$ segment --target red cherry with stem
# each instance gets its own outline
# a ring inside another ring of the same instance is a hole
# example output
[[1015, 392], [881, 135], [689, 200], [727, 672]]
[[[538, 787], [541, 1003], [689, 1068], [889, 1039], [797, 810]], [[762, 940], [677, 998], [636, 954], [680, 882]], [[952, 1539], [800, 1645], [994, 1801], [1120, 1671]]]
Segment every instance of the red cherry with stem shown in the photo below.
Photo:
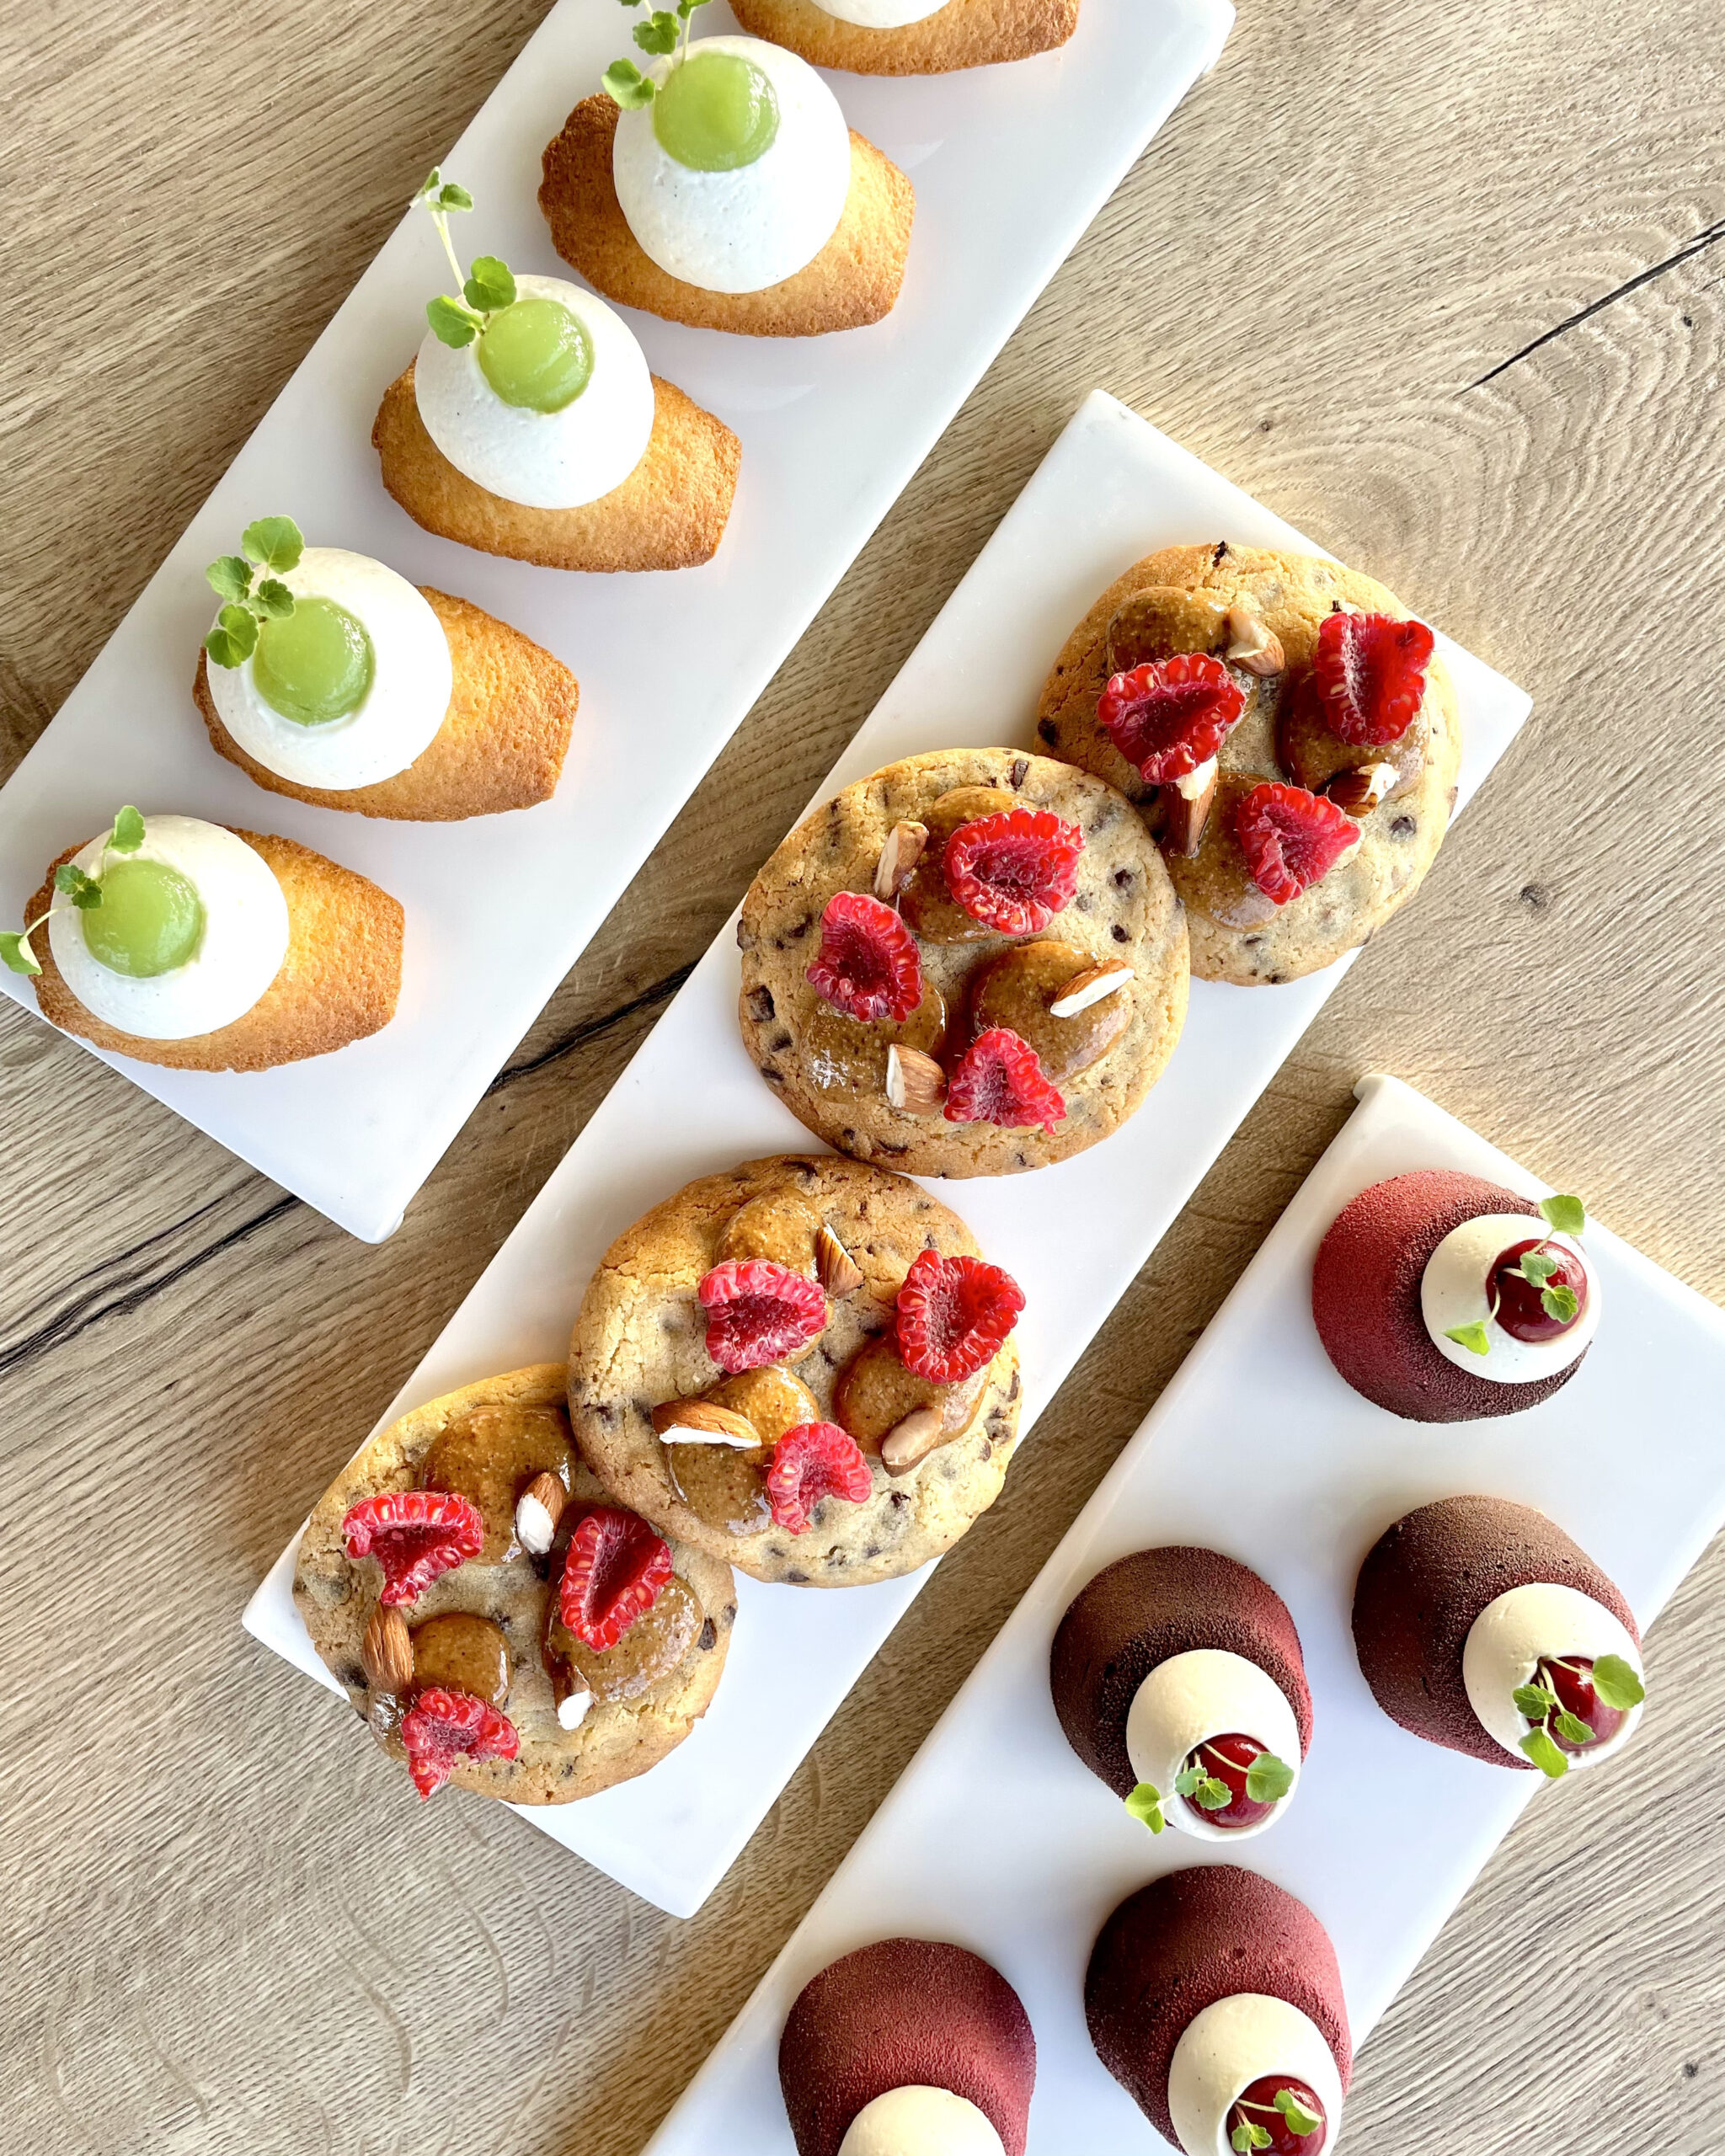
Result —
[[[1557, 1339], [1578, 1322], [1586, 1305], [1589, 1283], [1585, 1268], [1578, 1254], [1541, 1237], [1532, 1237], [1510, 1246], [1496, 1259], [1487, 1283], [1487, 1299], [1494, 1302], [1497, 1323], [1513, 1337], [1530, 1344]], [[1542, 1288], [1569, 1287], [1576, 1297], [1576, 1315], [1567, 1319], [1551, 1316], [1543, 1305]], [[1530, 1280], [1520, 1271], [1523, 1257], [1535, 1251], [1555, 1262], [1557, 1268], [1542, 1284]]]
[[[1254, 2127], [1270, 2137], [1252, 2145], [1265, 2156], [1318, 2156], [1327, 2143], [1327, 2121], [1322, 2103], [1309, 2085], [1288, 2075], [1270, 2075], [1252, 2083], [1234, 2102], [1227, 2118], [1227, 2135], [1231, 2146], [1239, 2146], [1234, 2137], [1242, 2126]], [[1319, 2121], [1312, 2132], [1295, 2134], [1275, 2098], [1284, 2090], [1292, 2096], [1301, 2112]]]
[[1557, 1695], [1561, 1710], [1573, 1716], [1594, 1732], [1592, 1745], [1579, 1743], [1562, 1735], [1553, 1715], [1549, 1724], [1550, 1735], [1560, 1749], [1573, 1756], [1610, 1740], [1622, 1726], [1627, 1711], [1611, 1707], [1598, 1698], [1592, 1678], [1593, 1658], [1578, 1656], [1542, 1658], [1536, 1671], [1536, 1682]]
[[1253, 1825], [1268, 1817], [1275, 1808], [1275, 1803], [1252, 1798], [1247, 1790], [1247, 1774], [1252, 1764], [1269, 1748], [1251, 1736], [1235, 1732], [1205, 1740], [1186, 1757], [1183, 1770], [1197, 1770], [1226, 1785], [1231, 1793], [1228, 1804], [1212, 1810], [1199, 1803], [1195, 1794], [1182, 1800], [1196, 1817], [1215, 1826], [1232, 1830]]

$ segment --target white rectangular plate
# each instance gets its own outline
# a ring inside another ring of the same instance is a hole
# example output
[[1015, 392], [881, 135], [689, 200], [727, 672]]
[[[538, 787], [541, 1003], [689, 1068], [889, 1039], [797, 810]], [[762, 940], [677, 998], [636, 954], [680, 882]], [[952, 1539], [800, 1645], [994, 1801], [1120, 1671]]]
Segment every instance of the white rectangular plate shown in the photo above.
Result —
[[[414, 212], [389, 240], [0, 798], [0, 926], [16, 924], [49, 859], [97, 831], [122, 801], [285, 833], [373, 878], [407, 910], [404, 979], [398, 1014], [380, 1034], [332, 1055], [259, 1075], [176, 1073], [119, 1057], [103, 1059], [357, 1236], [387, 1236], [489, 1083], [1032, 302], [1189, 84], [1216, 59], [1233, 18], [1228, 0], [1086, 0], [1080, 29], [1063, 52], [953, 77], [896, 81], [831, 77], [848, 118], [912, 175], [918, 210], [904, 296], [888, 320], [868, 330], [812, 340], [735, 339], [629, 315], [653, 366], [739, 433], [744, 461], [731, 528], [711, 565], [672, 575], [574, 576], [475, 553], [419, 531], [382, 492], [369, 433], [382, 392], [413, 355], [446, 270], [430, 220]], [[312, 541], [375, 554], [415, 580], [469, 598], [554, 651], [581, 682], [581, 705], [559, 793], [537, 809], [449, 825], [391, 825], [266, 794], [211, 750], [189, 692], [199, 644], [214, 607], [201, 569], [264, 512], [292, 513]], [[628, 39], [616, 0], [559, 0], [445, 163], [477, 195], [477, 213], [457, 220], [463, 249], [500, 253], [517, 270], [561, 271], [535, 201], [542, 149]], [[0, 989], [34, 1011], [29, 985], [0, 972]], [[735, 27], [717, 4], [702, 31]]]
[[[776, 2075], [777, 2041], [789, 2004], [811, 1975], [856, 1945], [899, 1934], [953, 1940], [991, 1959], [1018, 1990], [1036, 2032], [1039, 2063], [1027, 2156], [1163, 2150], [1167, 2145], [1096, 2059], [1085, 2026], [1081, 1986], [1091, 1946], [1108, 1913], [1150, 1877], [1219, 1854], [1173, 1830], [1153, 1839], [1071, 1753], [1055, 1716], [1047, 1677], [1052, 1634], [1073, 1596], [1103, 1567], [1134, 1550], [1171, 1542], [1210, 1545], [1258, 1569], [1286, 1599], [1299, 1629], [1315, 1704], [1314, 1739], [1295, 1807], [1239, 1857], [1306, 1902], [1329, 1929], [1339, 1957], [1356, 2047], [1365, 2038], [1527, 1801], [1563, 1802], [1539, 1780], [1425, 1745], [1391, 1722], [1373, 1703], [1353, 1654], [1348, 1615], [1358, 1564], [1381, 1530], [1413, 1506], [1458, 1493], [1495, 1494], [1548, 1508], [1619, 1583], [1645, 1630], [1725, 1518], [1725, 1457], [1717, 1443], [1717, 1401], [1725, 1385], [1725, 1314], [1595, 1224], [1586, 1237], [1589, 1269], [1603, 1288], [1605, 1322], [1580, 1373], [1547, 1403], [1514, 1418], [1431, 1428], [1397, 1421], [1350, 1390], [1327, 1362], [1311, 1320], [1310, 1273], [1318, 1241], [1338, 1209], [1369, 1183], [1415, 1168], [1455, 1168], [1540, 1195], [1548, 1187], [1397, 1079], [1363, 1080], [1355, 1111], [756, 1991], [649, 2145], [649, 2156], [707, 2156], [718, 2149], [793, 2156]], [[1633, 1477], [1621, 1473], [1624, 1429], [1655, 1433], [1637, 1450]]]
[[[1065, 636], [1106, 584], [1147, 551], [1194, 538], [1306, 548], [1311, 544], [1108, 396], [1095, 392], [1070, 424], [816, 798], [909, 754], [951, 746], [1031, 743], [1038, 691]], [[582, 1292], [606, 1247], [638, 1216], [696, 1175], [816, 1144], [760, 1079], [738, 1036], [734, 924], [724, 929], [385, 1417], [483, 1375], [563, 1355]], [[1287, 1053], [1341, 978], [1341, 965], [1293, 984], [1247, 990], [1194, 982], [1185, 1032], [1167, 1070], [1139, 1116], [1102, 1146], [1033, 1175], [937, 1186], [1028, 1298], [1021, 1331], [1026, 1427], [1048, 1401]], [[705, 1723], [645, 1780], [566, 1808], [535, 1807], [526, 1816], [644, 1897], [677, 1914], [691, 1914], [715, 1886], [927, 1575], [834, 1593], [740, 1582], [740, 1614], [723, 1685]], [[1530, 708], [1524, 693], [1445, 641], [1464, 718], [1463, 801], [1507, 746]], [[290, 1551], [258, 1593], [246, 1621], [264, 1641], [330, 1684], [292, 1608]], [[1085, 1264], [1071, 1264], [1071, 1221], [1085, 1221]]]

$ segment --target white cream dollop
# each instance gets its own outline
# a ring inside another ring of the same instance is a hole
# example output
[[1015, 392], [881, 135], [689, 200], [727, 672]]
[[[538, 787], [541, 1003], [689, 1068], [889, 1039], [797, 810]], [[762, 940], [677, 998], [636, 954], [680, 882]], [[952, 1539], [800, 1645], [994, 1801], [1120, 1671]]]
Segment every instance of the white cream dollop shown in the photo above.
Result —
[[[1463, 1679], [1471, 1708], [1484, 1730], [1507, 1752], [1522, 1760], [1519, 1742], [1531, 1726], [1514, 1705], [1513, 1693], [1519, 1686], [1532, 1683], [1539, 1657], [1620, 1656], [1641, 1676], [1643, 1667], [1641, 1653], [1630, 1633], [1614, 1613], [1576, 1588], [1558, 1583], [1533, 1582], [1510, 1589], [1485, 1607], [1471, 1628], [1463, 1649]], [[1629, 1709], [1615, 1734], [1568, 1756], [1572, 1769], [1594, 1766], [1626, 1745], [1640, 1721], [1642, 1707]]]
[[940, 12], [948, 0], [814, 0], [821, 11], [837, 19], [867, 28], [891, 29], [920, 22]]
[[[714, 36], [696, 41], [691, 56], [724, 52], [748, 60], [768, 78], [778, 103], [778, 126], [771, 147], [752, 163], [729, 171], [698, 171], [673, 159], [658, 141], [651, 105], [621, 113], [613, 149], [613, 181], [625, 219], [644, 253], [667, 274], [702, 289], [732, 294], [761, 291], [793, 276], [818, 254], [840, 224], [851, 183], [849, 129], [833, 93], [818, 73], [798, 56], [762, 40], [740, 36]], [[649, 71], [662, 83], [673, 62], [667, 58]]]
[[[181, 873], [195, 887], [206, 916], [199, 943], [184, 965], [153, 977], [135, 977], [115, 972], [92, 955], [84, 939], [83, 911], [68, 907], [52, 914], [48, 928], [51, 953], [70, 992], [92, 1015], [115, 1029], [145, 1040], [180, 1040], [217, 1031], [253, 1008], [275, 978], [288, 948], [290, 926], [286, 899], [271, 868], [250, 846], [222, 826], [174, 814], [147, 817], [143, 843], [124, 859], [157, 862]], [[75, 864], [91, 876], [99, 874], [104, 841], [97, 838], [75, 855]]]
[[1306, 2084], [1322, 2105], [1327, 2126], [1324, 2149], [1334, 2148], [1343, 2098], [1336, 2061], [1322, 2033], [1307, 2015], [1288, 2002], [1268, 1994], [1235, 1993], [1220, 1999], [1197, 2015], [1183, 2031], [1174, 2050], [1168, 2076], [1169, 2109], [1185, 2156], [1231, 2156], [1226, 2121], [1233, 2103], [1253, 2082], [1266, 2076], [1283, 2075]]
[[908, 2085], [888, 2091], [873, 2100], [854, 2117], [840, 2146], [838, 2156], [1004, 2156], [1001, 2139], [985, 2114], [968, 2100], [942, 2087]]
[[[1151, 1671], [1140, 1685], [1129, 1711], [1125, 1738], [1134, 1774], [1160, 1791], [1166, 1822], [1200, 1839], [1233, 1843], [1248, 1838], [1274, 1824], [1296, 1792], [1301, 1760], [1298, 1725], [1291, 1706], [1279, 1684], [1256, 1662], [1224, 1649], [1194, 1649], [1169, 1657]], [[1252, 1737], [1293, 1769], [1295, 1782], [1265, 1818], [1251, 1825], [1230, 1828], [1215, 1825], [1175, 1793], [1175, 1780], [1192, 1750], [1208, 1739], [1233, 1732]]]
[[224, 727], [246, 752], [270, 771], [299, 786], [344, 791], [377, 782], [407, 769], [429, 745], [445, 722], [452, 694], [453, 672], [448, 642], [436, 615], [420, 591], [394, 570], [369, 557], [336, 548], [311, 547], [281, 579], [297, 600], [318, 596], [341, 606], [357, 618], [371, 642], [372, 682], [360, 706], [344, 718], [317, 724], [298, 723], [273, 709], [256, 687], [254, 654], [236, 669], [208, 664], [207, 678], [213, 702]]
[[[1593, 1267], [1588, 1267], [1588, 1294], [1578, 1320], [1567, 1331], [1545, 1342], [1524, 1342], [1508, 1333], [1490, 1316], [1487, 1284], [1494, 1262], [1508, 1247], [1540, 1237], [1587, 1262], [1577, 1242], [1567, 1236], [1547, 1231], [1541, 1219], [1526, 1214], [1493, 1214], [1465, 1220], [1437, 1245], [1426, 1262], [1420, 1289], [1422, 1314], [1429, 1336], [1440, 1354], [1459, 1367], [1496, 1384], [1528, 1383], [1556, 1375], [1571, 1366], [1591, 1342], [1598, 1330], [1600, 1303], [1599, 1283]], [[1445, 1336], [1449, 1331], [1476, 1322], [1484, 1323], [1490, 1352], [1482, 1356]]]
[[428, 329], [414, 366], [415, 400], [427, 433], [450, 463], [487, 492], [526, 507], [553, 510], [583, 507], [611, 493], [630, 476], [646, 451], [654, 421], [654, 392], [648, 362], [633, 333], [616, 312], [595, 296], [564, 280], [524, 273], [515, 279], [518, 297], [553, 300], [569, 309], [587, 334], [592, 354], [592, 369], [583, 391], [559, 411], [547, 413], [508, 404], [497, 394], [479, 366], [478, 340], [459, 348], [446, 345]]

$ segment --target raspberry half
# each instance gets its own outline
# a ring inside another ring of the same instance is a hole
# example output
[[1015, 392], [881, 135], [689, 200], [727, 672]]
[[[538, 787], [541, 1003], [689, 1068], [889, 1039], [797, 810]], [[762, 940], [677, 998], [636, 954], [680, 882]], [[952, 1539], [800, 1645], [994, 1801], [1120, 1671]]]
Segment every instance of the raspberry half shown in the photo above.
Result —
[[818, 1338], [828, 1323], [828, 1300], [817, 1283], [807, 1276], [768, 1258], [724, 1262], [705, 1275], [697, 1286], [698, 1299], [709, 1314], [706, 1337], [707, 1353], [727, 1373], [736, 1374], [794, 1356]]
[[808, 1530], [820, 1500], [831, 1496], [855, 1504], [866, 1501], [873, 1489], [871, 1468], [857, 1445], [845, 1430], [830, 1422], [814, 1422], [793, 1427], [777, 1443], [765, 1479], [774, 1524], [797, 1535]]
[[411, 1603], [441, 1575], [478, 1556], [485, 1541], [483, 1516], [469, 1500], [459, 1494], [424, 1490], [382, 1493], [355, 1504], [344, 1517], [343, 1534], [348, 1556], [355, 1561], [373, 1556], [383, 1568], [385, 1583], [378, 1598], [384, 1607]]
[[954, 1123], [982, 1122], [1012, 1129], [1038, 1127], [1051, 1131], [1067, 1113], [1063, 1096], [1044, 1074], [1037, 1052], [1015, 1032], [1001, 1027], [983, 1032], [965, 1052], [950, 1072], [943, 1115]]
[[621, 1508], [594, 1507], [581, 1518], [569, 1538], [558, 1590], [558, 1612], [563, 1625], [577, 1639], [598, 1652], [613, 1648], [640, 1616], [650, 1610], [674, 1572], [670, 1545], [637, 1514]]
[[1296, 787], [1268, 782], [1254, 787], [1237, 803], [1235, 829], [1248, 867], [1259, 889], [1278, 906], [1285, 905], [1320, 880], [1361, 837], [1361, 825], [1331, 801]]
[[1434, 648], [1434, 632], [1423, 622], [1383, 615], [1337, 612], [1321, 622], [1311, 674], [1328, 730], [1350, 745], [1384, 746], [1402, 736], [1417, 715], [1423, 696], [1427, 670]]
[[896, 1297], [896, 1342], [900, 1359], [910, 1371], [938, 1383], [958, 1382], [987, 1367], [1012, 1332], [1024, 1306], [1023, 1294], [1005, 1270], [969, 1255], [947, 1258], [925, 1249], [915, 1260]]
[[412, 1778], [422, 1800], [429, 1798], [447, 1780], [457, 1758], [514, 1760], [519, 1751], [519, 1733], [507, 1716], [492, 1705], [463, 1691], [430, 1687], [420, 1693], [402, 1719], [400, 1731]]
[[1077, 867], [1084, 843], [1081, 829], [1047, 811], [1017, 808], [980, 817], [959, 825], [948, 840], [941, 862], [946, 884], [954, 901], [968, 915], [1004, 934], [1019, 936], [1039, 933], [1071, 900], [1076, 889]]
[[1145, 783], [1157, 786], [1189, 775], [1213, 758], [1244, 709], [1245, 692], [1221, 662], [1202, 654], [1180, 654], [1163, 661], [1146, 664], [1109, 679], [1098, 702], [1098, 720], [1118, 750], [1137, 768]]
[[805, 974], [821, 998], [845, 1014], [862, 1021], [907, 1020], [923, 1001], [924, 988], [920, 956], [915, 938], [894, 909], [871, 895], [842, 891], [830, 899], [822, 915], [820, 949]]

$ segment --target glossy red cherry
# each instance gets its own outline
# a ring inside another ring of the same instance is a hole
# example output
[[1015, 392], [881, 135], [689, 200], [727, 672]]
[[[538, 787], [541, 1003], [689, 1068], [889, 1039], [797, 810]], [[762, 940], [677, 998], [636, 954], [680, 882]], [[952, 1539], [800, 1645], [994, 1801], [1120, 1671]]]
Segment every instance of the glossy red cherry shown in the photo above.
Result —
[[1252, 1764], [1268, 1749], [1254, 1737], [1240, 1733], [1230, 1733], [1204, 1741], [1183, 1762], [1184, 1770], [1195, 1769], [1226, 1785], [1231, 1795], [1228, 1805], [1211, 1810], [1200, 1804], [1195, 1795], [1181, 1799], [1194, 1815], [1211, 1824], [1232, 1830], [1258, 1824], [1276, 1809], [1274, 1802], [1252, 1799], [1247, 1792], [1247, 1776]]
[[[1266, 2140], [1252, 2139], [1252, 2145], [1266, 2156], [1318, 2156], [1327, 2143], [1327, 2122], [1322, 2103], [1309, 2085], [1288, 2075], [1270, 2075], [1253, 2082], [1235, 2101], [1227, 2119], [1227, 2135], [1231, 2146], [1238, 2148], [1246, 2137], [1239, 2135], [1242, 2127], [1252, 2127], [1269, 2137]], [[1284, 2090], [1292, 2096], [1301, 2112], [1318, 2121], [1316, 2130], [1304, 2135], [1295, 2132], [1276, 2098]]]
[[[1541, 1660], [1535, 1680], [1557, 1695], [1562, 1710], [1586, 1724], [1594, 1732], [1594, 1744], [1606, 1742], [1622, 1726], [1626, 1711], [1610, 1706], [1599, 1699], [1592, 1680], [1593, 1658], [1578, 1656], [1566, 1656], [1559, 1658]], [[1549, 1731], [1558, 1748], [1573, 1756], [1594, 1747], [1576, 1742], [1562, 1734], [1553, 1716]]]
[[[1589, 1280], [1579, 1255], [1541, 1237], [1530, 1237], [1508, 1248], [1497, 1258], [1488, 1284], [1488, 1296], [1495, 1299], [1497, 1323], [1510, 1336], [1525, 1342], [1537, 1343], [1557, 1338], [1578, 1323], [1586, 1304]], [[1524, 1256], [1538, 1250], [1556, 1262], [1557, 1269], [1543, 1285], [1571, 1288], [1577, 1299], [1576, 1316], [1565, 1320], [1549, 1315], [1543, 1305], [1541, 1286], [1527, 1278], [1519, 1269]]]

